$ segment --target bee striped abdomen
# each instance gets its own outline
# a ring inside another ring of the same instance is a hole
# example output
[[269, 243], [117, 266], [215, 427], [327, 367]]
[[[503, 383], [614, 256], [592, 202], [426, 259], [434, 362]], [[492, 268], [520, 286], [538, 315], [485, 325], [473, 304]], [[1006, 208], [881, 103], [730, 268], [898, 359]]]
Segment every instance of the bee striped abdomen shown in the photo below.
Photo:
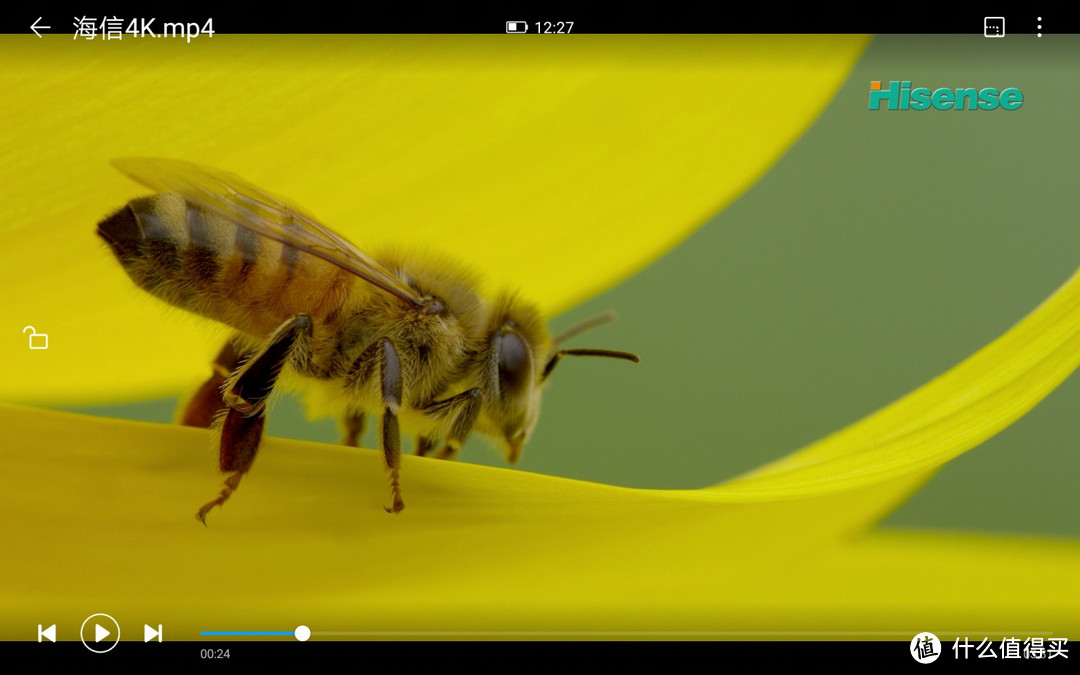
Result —
[[198, 261], [211, 257], [200, 253], [187, 255], [194, 250], [188, 226], [184, 200], [176, 195], [162, 195], [132, 201], [99, 223], [97, 232], [108, 244], [128, 274], [141, 288], [179, 307], [194, 310], [199, 291], [213, 280], [214, 271], [206, 265], [199, 266]]
[[137, 286], [175, 306], [227, 324], [252, 335], [265, 337], [284, 321], [301, 312], [317, 318], [320, 311], [333, 311], [335, 298], [342, 298], [351, 286], [352, 277], [335, 266], [276, 241], [265, 238], [184, 200], [180, 195], [170, 193], [136, 199], [99, 223], [97, 233], [104, 239]]

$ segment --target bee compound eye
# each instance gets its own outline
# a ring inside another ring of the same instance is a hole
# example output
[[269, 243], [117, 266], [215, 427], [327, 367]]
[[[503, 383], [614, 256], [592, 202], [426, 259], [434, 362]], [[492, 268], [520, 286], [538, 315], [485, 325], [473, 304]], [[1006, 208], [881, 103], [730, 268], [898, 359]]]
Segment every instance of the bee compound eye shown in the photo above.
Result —
[[531, 371], [531, 357], [529, 351], [524, 342], [517, 334], [510, 332], [501, 332], [497, 334], [496, 345], [498, 356], [500, 391], [511, 392], [518, 390], [526, 381]]

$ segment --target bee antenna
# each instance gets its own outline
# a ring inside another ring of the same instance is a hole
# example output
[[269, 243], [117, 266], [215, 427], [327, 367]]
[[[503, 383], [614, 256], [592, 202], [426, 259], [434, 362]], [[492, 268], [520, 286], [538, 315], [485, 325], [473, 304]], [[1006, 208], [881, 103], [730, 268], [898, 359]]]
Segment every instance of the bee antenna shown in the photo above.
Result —
[[563, 357], [568, 355], [579, 356], [596, 356], [623, 359], [636, 363], [640, 362], [640, 358], [635, 354], [627, 352], [597, 349], [564, 349], [554, 353], [548, 361], [542, 374], [541, 381], [546, 380], [559, 362]]
[[597, 326], [615, 321], [617, 317], [617, 313], [613, 310], [608, 311], [585, 320], [573, 326], [553, 339], [552, 346], [555, 347], [562, 343], [572, 338]]

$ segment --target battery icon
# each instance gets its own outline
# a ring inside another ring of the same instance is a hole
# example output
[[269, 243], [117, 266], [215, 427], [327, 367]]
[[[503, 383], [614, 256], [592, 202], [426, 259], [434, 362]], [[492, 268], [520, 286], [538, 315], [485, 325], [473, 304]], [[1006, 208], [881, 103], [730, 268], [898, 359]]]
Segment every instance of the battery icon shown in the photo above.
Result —
[[506, 33], [526, 33], [528, 28], [527, 22], [523, 21], [506, 21]]

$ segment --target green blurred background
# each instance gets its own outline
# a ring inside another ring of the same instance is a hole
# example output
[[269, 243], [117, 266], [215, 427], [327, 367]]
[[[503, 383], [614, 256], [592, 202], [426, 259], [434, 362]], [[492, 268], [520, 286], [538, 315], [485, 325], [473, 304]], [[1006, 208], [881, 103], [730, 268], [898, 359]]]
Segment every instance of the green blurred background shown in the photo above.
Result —
[[[695, 488], [723, 481], [793, 451], [878, 409], [950, 368], [1011, 327], [1080, 267], [1080, 209], [1076, 197], [1080, 150], [1076, 121], [1080, 105], [1080, 36], [1010, 35], [1001, 40], [972, 36], [878, 36], [824, 114], [760, 182], [671, 253], [620, 286], [553, 320], [555, 332], [602, 311], [616, 308], [621, 319], [575, 340], [573, 345], [636, 351], [644, 359], [638, 366], [604, 359], [567, 359], [559, 366], [546, 393], [542, 418], [518, 469], [636, 487]], [[1070, 535], [1080, 535], [1078, 511], [1080, 382], [1074, 377], [1014, 426], [951, 463], [885, 522], [889, 526]], [[1019, 111], [868, 111], [869, 81], [911, 80], [914, 87], [1019, 87], [1025, 103]], [[270, 434], [335, 443], [338, 433], [334, 420], [306, 421], [300, 402], [284, 396], [271, 409]], [[122, 406], [70, 408], [81, 412], [162, 422], [171, 421], [177, 401], [169, 399]], [[502, 458], [481, 438], [472, 438], [463, 451], [463, 461], [503, 466]]]

